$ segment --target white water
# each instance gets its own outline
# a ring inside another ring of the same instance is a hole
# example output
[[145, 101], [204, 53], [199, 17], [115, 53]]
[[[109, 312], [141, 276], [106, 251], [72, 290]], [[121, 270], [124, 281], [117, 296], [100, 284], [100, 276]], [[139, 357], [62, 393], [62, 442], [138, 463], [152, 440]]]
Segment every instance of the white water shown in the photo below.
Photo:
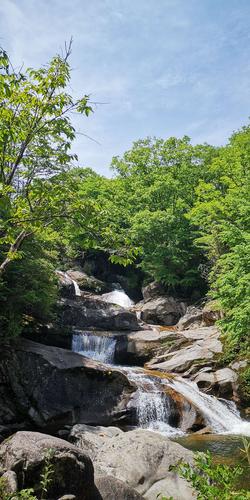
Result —
[[[194, 405], [203, 416], [206, 423], [214, 433], [223, 434], [230, 434], [250, 436], [250, 423], [241, 419], [234, 403], [227, 401], [223, 402], [215, 397], [206, 394], [200, 391], [196, 384], [180, 377], [176, 377], [172, 379], [160, 379], [160, 377], [151, 377], [144, 372], [142, 368], [117, 366], [119, 370], [123, 371], [131, 382], [135, 383], [138, 388], [135, 394], [137, 416], [138, 422], [140, 427], [156, 431], [168, 436], [184, 435], [180, 429], [173, 428], [169, 425], [170, 409], [167, 398], [161, 385], [166, 385], [171, 387]], [[109, 364], [113, 365], [115, 352], [116, 340], [114, 337], [96, 335], [85, 332], [77, 334], [73, 336], [72, 350], [93, 359]]]
[[86, 332], [73, 335], [72, 346], [72, 350], [85, 356], [92, 359], [106, 363], [113, 364], [114, 359], [116, 340], [114, 337], [94, 335]]
[[73, 284], [75, 292], [75, 296], [81, 296], [81, 291], [76, 281], [71, 278], [67, 273], [68, 272], [63, 272], [59, 270], [57, 270], [56, 273], [64, 278], [65, 282], [70, 284], [71, 283]]
[[109, 293], [102, 294], [101, 297], [105, 302], [112, 303], [120, 306], [127, 309], [131, 307], [134, 303], [133, 302], [124, 291], [125, 290], [115, 290]]
[[216, 433], [221, 434], [231, 434], [238, 435], [240, 434], [250, 436], [250, 422], [241, 419], [240, 415], [235, 406], [231, 401], [227, 401], [223, 402], [215, 397], [206, 394], [200, 391], [195, 383], [184, 379], [180, 377], [177, 377], [168, 382], [177, 392], [181, 394], [197, 407], [200, 412], [204, 417], [208, 426]]
[[135, 383], [138, 388], [136, 394], [137, 406], [136, 408], [139, 427], [162, 433], [163, 434], [169, 436], [185, 435], [181, 430], [173, 427], [168, 423], [171, 412], [169, 404], [164, 392], [159, 389], [160, 381], [159, 381], [158, 386], [153, 379], [144, 373], [142, 369], [139, 370], [131, 367], [118, 367], [125, 372], [129, 380]]

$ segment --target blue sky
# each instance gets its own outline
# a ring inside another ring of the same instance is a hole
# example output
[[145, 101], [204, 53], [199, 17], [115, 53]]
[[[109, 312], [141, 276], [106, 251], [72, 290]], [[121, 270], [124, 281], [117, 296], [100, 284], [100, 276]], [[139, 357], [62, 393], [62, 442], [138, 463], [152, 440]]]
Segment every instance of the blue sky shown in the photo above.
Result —
[[122, 154], [131, 147], [133, 141], [150, 135], [161, 137], [189, 135], [194, 143], [207, 142], [218, 145], [224, 143], [233, 130], [248, 122], [250, 94], [250, 0], [32, 0], [0, 0], [0, 45], [7, 49], [15, 65], [36, 66], [46, 63], [73, 35], [72, 72], [71, 90], [75, 95], [90, 93], [92, 100], [104, 103], [97, 106], [93, 117], [75, 121], [76, 129], [96, 139], [97, 143], [79, 135], [73, 149], [78, 154], [80, 166], [90, 166], [100, 173], [110, 176], [109, 167], [112, 156]]

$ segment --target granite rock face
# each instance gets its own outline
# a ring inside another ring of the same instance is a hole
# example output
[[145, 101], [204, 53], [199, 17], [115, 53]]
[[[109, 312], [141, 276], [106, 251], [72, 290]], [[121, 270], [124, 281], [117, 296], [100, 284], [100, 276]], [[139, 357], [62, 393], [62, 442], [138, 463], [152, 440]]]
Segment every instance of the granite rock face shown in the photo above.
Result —
[[126, 375], [107, 366], [84, 357], [79, 354], [63, 349], [51, 347], [20, 338], [5, 344], [0, 353], [0, 409], [1, 423], [7, 425], [25, 421], [37, 427], [58, 428], [66, 424], [81, 423], [101, 424], [108, 425], [113, 422], [117, 422], [128, 416], [127, 403], [135, 388], [128, 380]]
[[76, 426], [72, 429], [71, 436], [71, 440], [82, 450], [89, 453], [94, 465], [96, 475], [112, 476], [130, 486], [146, 499], [151, 500], [155, 500], [158, 493], [168, 497], [172, 495], [176, 500], [190, 500], [195, 498], [193, 490], [188, 485], [186, 481], [182, 479], [174, 472], [169, 472], [169, 466], [177, 463], [180, 458], [187, 462], [191, 462], [193, 454], [189, 451], [178, 444], [159, 434], [146, 430], [139, 429], [127, 432], [112, 428], [91, 428], [84, 426]]
[[47, 458], [53, 469], [52, 480], [48, 487], [48, 498], [56, 499], [63, 495], [74, 495], [76, 500], [97, 500], [102, 498], [99, 493], [94, 483], [94, 469], [90, 458], [78, 448], [71, 444], [61, 439], [44, 434], [26, 431], [24, 432], [18, 432], [6, 441], [0, 447], [0, 464], [2, 469], [16, 475], [18, 489], [27, 488], [33, 488], [35, 492], [39, 494], [41, 488], [40, 484], [41, 474], [43, 473], [45, 464]]

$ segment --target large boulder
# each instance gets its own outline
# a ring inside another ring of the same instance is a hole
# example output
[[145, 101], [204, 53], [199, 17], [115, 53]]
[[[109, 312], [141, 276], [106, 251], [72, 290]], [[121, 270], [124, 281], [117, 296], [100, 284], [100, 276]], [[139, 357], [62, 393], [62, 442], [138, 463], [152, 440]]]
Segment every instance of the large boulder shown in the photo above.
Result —
[[143, 298], [145, 302], [159, 297], [162, 296], [164, 296], [165, 291], [163, 285], [155, 281], [142, 288], [142, 292]]
[[95, 293], [103, 293], [109, 291], [110, 291], [110, 288], [107, 284], [100, 280], [92, 276], [90, 276], [84, 272], [80, 270], [76, 269], [71, 269], [66, 271], [66, 275], [76, 282], [81, 290], [87, 291]]
[[88, 450], [94, 465], [96, 475], [112, 476], [133, 488], [145, 498], [149, 500], [155, 500], [158, 493], [168, 497], [172, 495], [177, 500], [190, 500], [194, 498], [194, 493], [184, 480], [179, 477], [175, 472], [169, 470], [170, 465], [176, 464], [180, 459], [190, 463], [192, 460], [192, 453], [178, 444], [173, 442], [160, 434], [142, 429], [125, 432], [118, 430], [117, 432], [112, 429], [94, 429], [75, 426], [72, 430], [70, 439], [84, 451]]
[[175, 325], [186, 310], [186, 305], [182, 302], [172, 297], [160, 297], [147, 301], [142, 305], [141, 310], [141, 318], [144, 322], [168, 326]]
[[106, 302], [96, 295], [82, 296], [78, 301], [63, 299], [60, 301], [58, 309], [58, 323], [64, 326], [72, 327], [73, 326], [80, 329], [88, 327], [92, 327], [110, 330], [135, 330], [139, 329], [138, 321], [136, 314], [117, 305], [111, 304]]
[[213, 363], [215, 356], [221, 353], [223, 348], [220, 339], [220, 331], [215, 327], [201, 327], [177, 332], [170, 334], [172, 342], [166, 344], [165, 348], [162, 349], [159, 355], [148, 364], [152, 369], [158, 369], [170, 372], [182, 373], [186, 375], [197, 372], [201, 367], [207, 365], [208, 362]]
[[74, 495], [76, 500], [97, 500], [102, 498], [99, 494], [94, 483], [94, 471], [92, 463], [89, 457], [82, 451], [70, 443], [58, 438], [35, 432], [18, 432], [3, 443], [0, 447], [0, 468], [16, 474], [18, 489], [27, 488], [33, 488], [36, 494], [41, 494], [41, 476], [44, 472], [46, 463], [50, 465], [51, 469], [50, 481], [47, 485], [46, 498], [55, 499], [62, 495]]
[[206, 393], [215, 395], [223, 398], [232, 399], [236, 402], [239, 402], [238, 389], [238, 377], [235, 371], [228, 367], [213, 371], [208, 368], [202, 369], [192, 377], [197, 384], [200, 389], [206, 390]]
[[107, 366], [84, 357], [79, 354], [66, 350], [39, 344], [25, 339], [18, 339], [1, 346], [0, 357], [0, 415], [2, 424], [11, 424], [25, 420], [39, 427], [57, 428], [62, 425], [79, 422], [106, 425], [124, 418], [128, 416], [127, 403], [135, 387], [128, 380], [126, 375]]

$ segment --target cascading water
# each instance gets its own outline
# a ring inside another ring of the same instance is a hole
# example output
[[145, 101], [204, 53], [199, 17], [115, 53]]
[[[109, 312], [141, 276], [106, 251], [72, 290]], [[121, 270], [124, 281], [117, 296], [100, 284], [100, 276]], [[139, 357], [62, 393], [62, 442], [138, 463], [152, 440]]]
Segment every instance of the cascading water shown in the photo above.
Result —
[[241, 419], [240, 415], [235, 406], [232, 402], [225, 401], [224, 403], [215, 397], [205, 394], [198, 389], [197, 385], [193, 382], [188, 381], [180, 377], [176, 377], [169, 381], [168, 380], [168, 385], [172, 386], [177, 392], [181, 394], [196, 406], [203, 415], [208, 425], [215, 433], [222, 434], [241, 434], [250, 436], [250, 423]]
[[139, 427], [157, 431], [168, 436], [174, 435], [178, 436], [185, 435], [181, 430], [173, 427], [168, 423], [171, 412], [169, 402], [164, 393], [157, 385], [155, 381], [141, 370], [129, 367], [123, 368], [129, 380], [135, 383], [138, 388], [136, 393], [137, 399], [137, 406], [136, 408]]
[[119, 305], [124, 308], [127, 309], [133, 306], [134, 303], [124, 291], [121, 287], [109, 293], [102, 294], [101, 297], [104, 301], [110, 303], [114, 304]]
[[[198, 409], [213, 432], [219, 434], [235, 434], [250, 435], [250, 422], [242, 420], [233, 403], [226, 401], [225, 403], [212, 396], [205, 394], [199, 390], [196, 384], [180, 377], [174, 377], [170, 379], [163, 378], [150, 376], [144, 372], [143, 368], [117, 366], [117, 369], [123, 371], [131, 382], [135, 383], [138, 389], [135, 394], [137, 416], [138, 422], [140, 427], [157, 431], [169, 436], [184, 435], [182, 431], [169, 425], [170, 410], [168, 400], [165, 396], [164, 385], [170, 387], [189, 401], [194, 406]], [[116, 337], [102, 336], [89, 333], [77, 332], [73, 337], [72, 350], [90, 358], [109, 364], [113, 365], [116, 345]]]
[[[123, 371], [131, 382], [135, 383], [138, 388], [135, 394], [137, 419], [140, 427], [162, 432], [168, 435], [184, 435], [181, 431], [172, 427], [168, 423], [170, 413], [170, 409], [166, 398], [152, 378], [145, 374], [142, 369], [120, 366], [116, 366], [119, 370]], [[113, 365], [116, 345], [116, 339], [113, 337], [96, 335], [86, 332], [77, 332], [73, 335], [72, 350], [92, 359]]]
[[100, 336], [96, 335], [86, 332], [80, 332], [73, 335], [72, 346], [72, 350], [85, 356], [92, 359], [106, 363], [113, 363], [114, 359], [116, 340], [114, 337], [104, 336]]

